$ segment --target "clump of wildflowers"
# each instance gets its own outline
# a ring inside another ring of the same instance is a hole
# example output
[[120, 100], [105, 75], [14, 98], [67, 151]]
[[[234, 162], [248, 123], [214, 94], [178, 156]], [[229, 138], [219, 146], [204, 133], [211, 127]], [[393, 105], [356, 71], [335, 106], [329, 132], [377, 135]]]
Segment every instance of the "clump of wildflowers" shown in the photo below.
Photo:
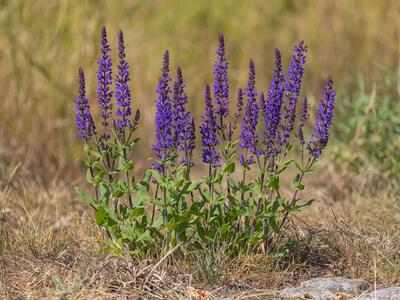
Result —
[[[178, 67], [172, 89], [168, 50], [164, 53], [161, 74], [158, 82], [155, 109], [155, 141], [153, 147], [152, 167], [145, 172], [140, 180], [135, 180], [134, 164], [130, 157], [139, 139], [134, 136], [140, 117], [140, 110], [132, 117], [130, 76], [122, 31], [118, 37], [118, 54], [119, 62], [114, 80], [115, 95], [112, 91], [112, 62], [105, 27], [101, 33], [101, 54], [98, 61], [97, 92], [101, 121], [104, 131], [98, 137], [86, 93], [84, 71], [79, 69], [79, 90], [75, 102], [76, 127], [79, 138], [84, 139], [86, 156], [85, 165], [88, 169], [87, 181], [94, 186], [95, 199], [78, 189], [78, 194], [96, 211], [96, 223], [104, 230], [111, 242], [105, 243], [106, 249], [120, 255], [126, 251], [132, 255], [144, 257], [159, 250], [155, 246], [164, 245], [163, 249], [186, 246], [190, 249], [214, 247], [216, 243], [223, 243], [228, 256], [236, 256], [240, 253], [286, 254], [290, 245], [286, 243], [285, 228], [290, 215], [308, 207], [312, 201], [302, 202], [299, 196], [304, 187], [303, 178], [311, 169], [327, 145], [336, 95], [332, 79], [328, 80], [319, 105], [318, 116], [309, 143], [305, 142], [304, 130], [309, 116], [309, 107], [306, 97], [302, 101], [296, 134], [300, 147], [293, 147], [292, 131], [296, 124], [296, 113], [301, 90], [307, 46], [302, 42], [295, 46], [287, 75], [282, 72], [282, 59], [279, 50], [275, 49], [275, 65], [268, 91], [257, 91], [255, 66], [253, 60], [249, 60], [249, 74], [246, 88], [237, 91], [237, 112], [229, 119], [228, 63], [225, 54], [225, 42], [220, 34], [214, 73], [213, 98], [210, 86], [206, 85], [204, 94], [205, 106], [200, 125], [200, 135], [202, 147], [202, 161], [208, 167], [208, 177], [194, 179], [190, 172], [195, 160], [196, 131], [194, 118], [187, 108], [188, 102], [182, 70]], [[280, 180], [288, 167], [295, 168], [296, 174], [290, 194], [280, 188]], [[238, 181], [234, 175], [238, 162], [242, 167], [242, 178]], [[239, 139], [235, 139], [234, 132], [241, 120]], [[116, 109], [115, 116], [112, 111], [114, 94]], [[300, 156], [300, 162], [296, 161], [296, 151]], [[291, 150], [291, 160], [285, 159]]]

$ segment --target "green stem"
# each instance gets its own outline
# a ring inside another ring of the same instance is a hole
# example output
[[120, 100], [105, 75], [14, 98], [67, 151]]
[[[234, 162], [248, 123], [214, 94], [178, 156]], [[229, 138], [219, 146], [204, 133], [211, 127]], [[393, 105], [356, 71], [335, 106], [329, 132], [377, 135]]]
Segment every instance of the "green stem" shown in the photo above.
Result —
[[[156, 207], [155, 203], [153, 203], [152, 208], [151, 221], [151, 225], [153, 225], [155, 214], [155, 207]], [[157, 182], [157, 185], [155, 195], [155, 199], [157, 199], [158, 195], [159, 188], [159, 184]]]
[[[308, 159], [308, 163], [306, 168], [302, 170], [298, 182], [301, 183], [305, 174], [312, 166], [316, 159], [313, 156], [311, 159], [311, 157]], [[287, 220], [289, 213], [289, 211], [286, 211], [282, 219], [278, 228], [280, 230], [284, 225]], [[293, 206], [295, 203], [297, 195], [299, 191], [299, 188], [296, 188], [290, 202], [290, 206]]]
[[[133, 204], [131, 193], [131, 187], [129, 177], [129, 171], [127, 170], [125, 170], [126, 181], [128, 189], [128, 200], [129, 206], [132, 210]], [[124, 145], [123, 152], [123, 156], [125, 164], [127, 161], [127, 153], [125, 147], [126, 140], [125, 139], [125, 127], [123, 130], [123, 141], [122, 141]], [[126, 122], [125, 119], [124, 122]]]

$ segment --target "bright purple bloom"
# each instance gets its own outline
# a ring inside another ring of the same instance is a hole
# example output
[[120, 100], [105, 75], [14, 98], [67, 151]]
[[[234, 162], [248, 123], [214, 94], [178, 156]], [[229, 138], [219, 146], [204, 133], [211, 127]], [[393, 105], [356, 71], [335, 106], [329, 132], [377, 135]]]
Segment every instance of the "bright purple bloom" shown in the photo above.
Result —
[[173, 115], [175, 142], [178, 148], [182, 147], [184, 142], [182, 138], [184, 131], [187, 126], [189, 114], [186, 109], [187, 101], [187, 96], [184, 90], [186, 86], [183, 80], [182, 72], [180, 66], [177, 69], [177, 78], [174, 84], [173, 91]]
[[[155, 122], [156, 132], [155, 144], [153, 146], [154, 155], [157, 160], [164, 160], [170, 158], [174, 150], [173, 122], [172, 105], [170, 97], [171, 90], [169, 86], [171, 79], [169, 72], [169, 52], [165, 51], [163, 58], [163, 63], [162, 72], [157, 89], [158, 98], [156, 104]], [[165, 165], [160, 165], [155, 162], [153, 164], [155, 168], [161, 171], [165, 169]]]
[[131, 115], [131, 94], [129, 86], [130, 77], [129, 70], [129, 66], [125, 58], [126, 56], [125, 52], [124, 39], [122, 31], [120, 31], [118, 36], [119, 52], [119, 58], [118, 73], [115, 79], [115, 93], [117, 108], [116, 114], [119, 118], [117, 122], [117, 127], [121, 128], [130, 126], [131, 122], [129, 118]]
[[248, 150], [253, 154], [258, 154], [257, 151], [258, 136], [257, 132], [258, 112], [259, 109], [257, 101], [257, 97], [258, 95], [255, 86], [255, 69], [253, 60], [251, 59], [249, 63], [249, 75], [248, 84], [245, 90], [245, 94], [248, 98], [247, 102], [245, 115], [242, 122], [240, 138], [240, 148]]
[[[259, 95], [260, 102], [259, 107], [261, 110], [262, 116], [265, 116], [266, 114], [267, 104], [266, 106], [266, 101], [265, 97], [264, 92], [261, 92], [260, 97]], [[259, 154], [265, 154], [265, 150], [263, 149], [259, 149]], [[265, 144], [265, 141], [264, 142]]]
[[184, 90], [186, 86], [183, 80], [182, 70], [178, 66], [177, 73], [177, 78], [174, 84], [173, 111], [174, 135], [174, 141], [178, 150], [183, 152], [185, 155], [184, 161], [188, 159], [188, 154], [192, 152], [194, 148], [194, 141], [192, 141], [194, 136], [194, 132], [192, 127], [193, 119], [190, 114], [186, 109], [187, 101], [187, 96]]
[[275, 68], [268, 93], [268, 97], [265, 101], [265, 107], [263, 108], [264, 114], [264, 128], [263, 133], [264, 139], [264, 143], [266, 146], [265, 155], [270, 156], [274, 156], [277, 150], [278, 150], [276, 146], [277, 141], [278, 129], [281, 117], [281, 108], [284, 89], [284, 76], [282, 70], [281, 59], [281, 55], [278, 49], [275, 49]]
[[245, 165], [249, 166], [253, 164], [255, 162], [254, 160], [254, 156], [250, 156], [247, 160], [245, 156], [246, 155], [240, 154], [239, 158], [239, 162], [241, 165]]
[[204, 163], [208, 163], [216, 167], [220, 166], [220, 153], [216, 151], [215, 147], [219, 144], [216, 132], [217, 128], [216, 119], [214, 112], [211, 98], [211, 94], [209, 85], [207, 85], [205, 91], [205, 110], [204, 114], [201, 119], [202, 123], [200, 126], [200, 130], [202, 143], [203, 146], [202, 157]]
[[112, 115], [112, 109], [113, 105], [111, 102], [111, 100], [113, 93], [111, 89], [112, 81], [112, 64], [110, 54], [111, 49], [108, 43], [107, 38], [106, 28], [103, 26], [101, 33], [101, 54], [98, 60], [98, 69], [97, 78], [98, 82], [97, 95], [98, 101], [101, 111], [102, 123], [104, 127], [104, 138], [108, 139], [109, 135], [107, 131], [108, 124], [109, 126], [108, 120]]
[[308, 144], [307, 143], [307, 148], [312, 156], [317, 159], [321, 154], [322, 150], [327, 146], [329, 135], [329, 130], [331, 125], [334, 107], [334, 104], [336, 93], [335, 89], [333, 87], [333, 82], [330, 77], [327, 82], [327, 86], [323, 89], [323, 97], [320, 101], [317, 120], [313, 131], [312, 136]]
[[308, 102], [306, 97], [303, 97], [302, 104], [302, 108], [301, 113], [300, 122], [297, 129], [297, 136], [299, 140], [301, 146], [303, 147], [305, 143], [304, 136], [303, 128], [305, 124], [309, 118], [309, 114], [308, 109], [309, 109]]
[[288, 72], [285, 79], [285, 87], [283, 107], [282, 134], [281, 140], [282, 146], [286, 146], [294, 126], [296, 114], [296, 109], [302, 83], [304, 71], [304, 65], [306, 61], [306, 57], [307, 47], [304, 43], [304, 41], [300, 41], [298, 45], [294, 46], [294, 54], [291, 59]]
[[85, 75], [81, 67], [79, 70], [79, 93], [75, 101], [76, 121], [77, 131], [79, 138], [83, 138], [87, 141], [96, 134], [96, 130], [94, 122], [92, 116], [90, 112], [90, 107], [86, 96], [85, 81]]
[[225, 50], [224, 38], [222, 34], [220, 34], [219, 39], [219, 46], [217, 52], [216, 50], [217, 59], [214, 66], [214, 96], [217, 106], [218, 106], [215, 112], [220, 116], [222, 123], [222, 118], [226, 118], [229, 113], [229, 90], [228, 79], [227, 75], [228, 65]]

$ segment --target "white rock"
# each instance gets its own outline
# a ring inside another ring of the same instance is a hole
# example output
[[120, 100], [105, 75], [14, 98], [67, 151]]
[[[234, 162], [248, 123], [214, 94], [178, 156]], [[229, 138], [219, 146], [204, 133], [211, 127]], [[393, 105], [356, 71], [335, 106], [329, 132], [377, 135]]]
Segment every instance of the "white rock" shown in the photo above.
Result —
[[376, 291], [361, 295], [360, 297], [356, 298], [353, 299], [356, 300], [383, 300], [400, 300], [400, 287], [391, 287], [389, 288], [381, 289]]
[[327, 300], [332, 300], [336, 299], [336, 295], [328, 291], [310, 287], [311, 288], [286, 288], [280, 291], [279, 293], [280, 297], [290, 299], [295, 299], [302, 298], [300, 299]]
[[358, 296], [363, 292], [369, 289], [369, 285], [367, 281], [362, 280], [358, 279], [350, 279], [342, 277], [322, 277], [320, 278], [315, 278], [302, 282], [300, 286], [307, 288], [314, 288], [322, 290], [327, 290], [334, 294], [339, 294], [343, 293], [352, 296]]

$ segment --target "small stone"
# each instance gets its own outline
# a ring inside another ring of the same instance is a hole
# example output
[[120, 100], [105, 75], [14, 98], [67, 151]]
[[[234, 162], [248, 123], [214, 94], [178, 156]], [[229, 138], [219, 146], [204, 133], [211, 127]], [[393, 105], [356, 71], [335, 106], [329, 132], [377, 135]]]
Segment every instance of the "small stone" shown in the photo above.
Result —
[[285, 298], [292, 299], [296, 299], [329, 300], [334, 300], [336, 297], [336, 295], [326, 290], [323, 290], [310, 287], [312, 288], [286, 288], [280, 291], [279, 293], [280, 297]]
[[400, 300], [400, 287], [389, 287], [391, 288], [387, 288], [379, 290], [362, 295], [359, 297], [353, 299], [362, 300]]
[[315, 278], [302, 282], [300, 286], [302, 287], [322, 289], [323, 290], [327, 290], [334, 294], [342, 293], [354, 296], [358, 296], [363, 292], [369, 289], [369, 285], [367, 281], [362, 280], [358, 279], [351, 279], [340, 277], [323, 277], [319, 278]]

